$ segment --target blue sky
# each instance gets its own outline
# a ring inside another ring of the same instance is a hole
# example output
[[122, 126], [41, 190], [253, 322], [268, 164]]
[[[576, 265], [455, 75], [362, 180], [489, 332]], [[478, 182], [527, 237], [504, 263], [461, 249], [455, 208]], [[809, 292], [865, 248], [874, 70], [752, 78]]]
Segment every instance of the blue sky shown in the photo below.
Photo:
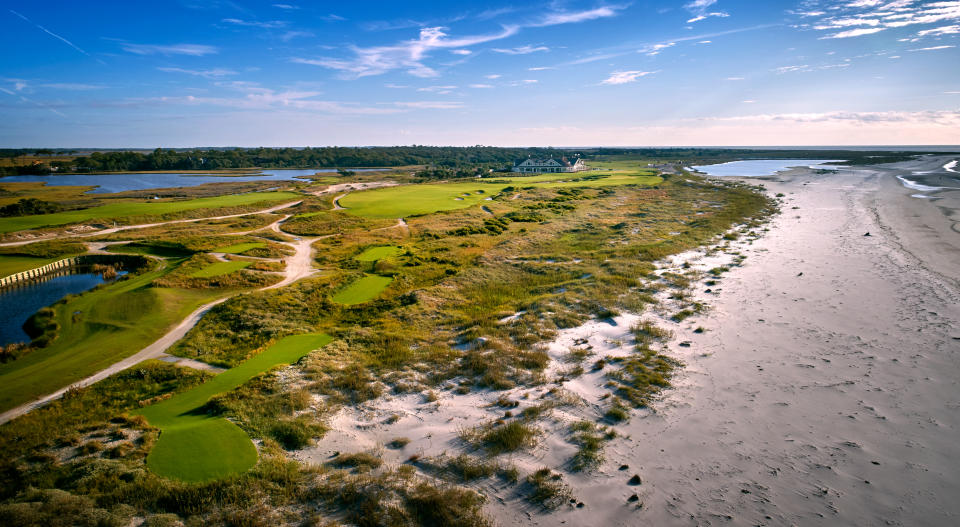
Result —
[[960, 144], [960, 1], [868, 0], [715, 0], [604, 2], [343, 2], [188, 0], [162, 2], [1, 0], [0, 7], [0, 145], [4, 147], [134, 147], [447, 144], [458, 145], [731, 145]]

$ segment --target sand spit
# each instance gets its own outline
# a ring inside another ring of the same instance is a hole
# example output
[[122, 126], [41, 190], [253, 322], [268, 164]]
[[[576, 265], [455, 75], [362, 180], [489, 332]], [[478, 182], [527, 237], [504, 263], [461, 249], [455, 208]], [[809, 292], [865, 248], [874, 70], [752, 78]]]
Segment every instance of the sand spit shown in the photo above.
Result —
[[[470, 449], [458, 436], [459, 431], [505, 414], [496, 401], [502, 397], [519, 403], [513, 414], [551, 398], [559, 404], [535, 425], [542, 431], [535, 449], [498, 457], [502, 464], [516, 466], [524, 475], [544, 466], [562, 472], [581, 508], [570, 505], [549, 513], [524, 501], [516, 488], [494, 477], [476, 485], [490, 498], [485, 510], [500, 525], [955, 525], [960, 511], [960, 445], [955, 441], [960, 423], [960, 269], [940, 260], [960, 261], [960, 237], [951, 228], [956, 202], [941, 193], [938, 203], [914, 199], [895, 177], [919, 168], [914, 166], [845, 169], [823, 175], [799, 168], [762, 181], [771, 194], [784, 193], [782, 211], [761, 239], [742, 238], [721, 250], [687, 253], [664, 263], [662, 271], [701, 270], [730, 266], [719, 279], [705, 273], [692, 287], [693, 298], [710, 306], [706, 312], [678, 323], [668, 319], [674, 307], [664, 291], [660, 308], [639, 316], [630, 314], [565, 330], [546, 348], [552, 359], [544, 387], [456, 394], [450, 389], [436, 391], [436, 400], [424, 394], [388, 395], [361, 405], [341, 408], [330, 420], [331, 430], [317, 446], [295, 454], [302, 461], [321, 463], [337, 453], [377, 450], [388, 464], [400, 464], [412, 456], [456, 455]], [[569, 461], [577, 448], [569, 442], [569, 425], [579, 419], [596, 420], [603, 410], [603, 373], [589, 371], [558, 384], [554, 381], [568, 365], [562, 359], [571, 348], [589, 349], [594, 359], [630, 353], [630, 326], [645, 318], [675, 332], [667, 352], [687, 364], [651, 411], [635, 412], [630, 423], [613, 426], [619, 436], [607, 444], [605, 461], [593, 471], [572, 472]], [[390, 448], [390, 441], [403, 437], [411, 441], [401, 448]], [[523, 312], [501, 323], [524, 323]], [[628, 484], [633, 474], [639, 474], [642, 484]]]

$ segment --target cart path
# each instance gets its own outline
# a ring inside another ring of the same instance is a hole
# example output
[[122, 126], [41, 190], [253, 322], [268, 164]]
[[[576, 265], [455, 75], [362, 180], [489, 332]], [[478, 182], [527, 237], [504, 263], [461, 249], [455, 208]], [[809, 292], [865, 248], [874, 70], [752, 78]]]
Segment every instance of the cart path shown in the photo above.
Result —
[[[119, 361], [108, 367], [92, 375], [45, 396], [14, 408], [0, 414], [0, 425], [29, 412], [63, 396], [68, 390], [89, 386], [112, 375], [146, 360], [160, 358], [166, 355], [165, 352], [192, 329], [210, 309], [242, 293], [238, 293], [216, 299], [197, 308], [178, 324], [159, 339], [137, 353]], [[292, 247], [295, 251], [294, 255], [285, 259], [286, 266], [283, 279], [279, 282], [256, 290], [261, 291], [283, 287], [310, 276], [318, 271], [312, 267], [313, 248], [312, 243], [320, 239], [338, 235], [334, 234], [325, 236], [305, 238], [298, 238], [291, 242], [278, 242]], [[281, 232], [279, 223], [275, 223], [273, 230]]]
[[43, 241], [47, 241], [65, 238], [80, 238], [91, 237], [129, 230], [147, 228], [180, 223], [190, 223], [211, 220], [225, 219], [257, 214], [265, 214], [270, 213], [300, 204], [302, 200], [277, 205], [264, 210], [235, 214], [196, 218], [184, 219], [153, 223], [122, 226], [100, 230], [93, 232], [68, 234], [64, 233], [13, 242], [0, 243], [0, 247], [5, 247], [20, 246]]

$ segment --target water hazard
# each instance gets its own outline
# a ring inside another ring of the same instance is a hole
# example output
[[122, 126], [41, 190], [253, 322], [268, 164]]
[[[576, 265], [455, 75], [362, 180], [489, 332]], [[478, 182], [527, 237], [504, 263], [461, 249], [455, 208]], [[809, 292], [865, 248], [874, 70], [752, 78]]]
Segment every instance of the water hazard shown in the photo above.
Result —
[[[30, 342], [30, 337], [21, 329], [26, 320], [40, 309], [51, 305], [69, 294], [77, 294], [91, 289], [107, 281], [99, 273], [85, 272], [71, 274], [65, 273], [58, 276], [54, 275], [41, 281], [30, 281], [0, 290], [0, 311], [3, 315], [0, 319], [0, 346], [18, 342]], [[125, 274], [126, 270], [119, 273]]]

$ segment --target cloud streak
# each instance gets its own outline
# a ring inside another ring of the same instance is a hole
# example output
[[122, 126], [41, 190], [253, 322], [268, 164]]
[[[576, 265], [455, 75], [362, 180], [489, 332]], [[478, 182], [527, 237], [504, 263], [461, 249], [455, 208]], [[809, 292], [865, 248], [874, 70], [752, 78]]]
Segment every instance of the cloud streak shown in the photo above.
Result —
[[[41, 25], [34, 22], [25, 16], [11, 9], [8, 11], [25, 21], [33, 25], [45, 33], [66, 44], [75, 50], [86, 56], [93, 58], [88, 52], [73, 43], [69, 40], [47, 29]], [[102, 60], [95, 58], [95, 59], [102, 64], [106, 64]]]
[[120, 45], [125, 51], [140, 55], [154, 55], [152, 54], [169, 55], [204, 56], [218, 53], [220, 51], [216, 47], [207, 45], [195, 44], [154, 45], [150, 44], [137, 44], [125, 42]]

